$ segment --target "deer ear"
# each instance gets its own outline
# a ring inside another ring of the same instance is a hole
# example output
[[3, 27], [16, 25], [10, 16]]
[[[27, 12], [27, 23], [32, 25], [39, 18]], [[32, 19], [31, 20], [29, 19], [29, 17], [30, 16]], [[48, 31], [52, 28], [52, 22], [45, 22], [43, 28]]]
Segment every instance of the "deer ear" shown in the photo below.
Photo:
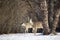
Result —
[[30, 19], [30, 23], [33, 24], [32, 19]]

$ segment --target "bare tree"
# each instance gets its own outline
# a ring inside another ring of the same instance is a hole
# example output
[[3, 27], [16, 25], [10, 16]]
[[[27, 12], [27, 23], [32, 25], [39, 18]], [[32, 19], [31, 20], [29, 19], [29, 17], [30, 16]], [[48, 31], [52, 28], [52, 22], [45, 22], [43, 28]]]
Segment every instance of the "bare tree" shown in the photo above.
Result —
[[42, 22], [43, 20], [43, 27], [45, 36], [46, 35], [48, 35], [50, 31], [48, 23], [48, 10], [46, 9], [48, 9], [46, 0], [41, 0], [41, 4], [40, 5], [43, 17]]
[[55, 11], [54, 17], [52, 25], [52, 32], [55, 36], [57, 33], [56, 34], [56, 29], [59, 19], [60, 13], [60, 9], [56, 10], [58, 11]]
[[49, 21], [49, 27], [52, 28], [52, 24], [54, 12], [54, 0], [49, 0], [48, 7], [48, 12], [49, 12], [48, 16], [49, 18], [48, 17]]

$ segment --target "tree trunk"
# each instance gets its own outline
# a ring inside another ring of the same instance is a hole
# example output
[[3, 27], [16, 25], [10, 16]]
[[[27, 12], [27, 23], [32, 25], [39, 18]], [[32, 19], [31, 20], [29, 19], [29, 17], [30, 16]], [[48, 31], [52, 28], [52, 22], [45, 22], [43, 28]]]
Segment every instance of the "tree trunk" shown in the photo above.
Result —
[[55, 36], [57, 33], [56, 34], [56, 29], [59, 19], [60, 14], [60, 10], [59, 8], [56, 12], [55, 10], [56, 14], [55, 12], [54, 17], [52, 25], [52, 32]]
[[49, 10], [48, 8], [49, 14], [48, 13], [49, 20], [49, 27], [52, 28], [52, 24], [54, 12], [54, 0], [49, 0], [49, 6], [48, 4]]
[[43, 23], [44, 33], [42, 34], [47, 35], [48, 35], [50, 31], [48, 23], [48, 15], [47, 4], [46, 0], [42, 0], [40, 5], [41, 7], [42, 14], [43, 16], [43, 21], [42, 19]]

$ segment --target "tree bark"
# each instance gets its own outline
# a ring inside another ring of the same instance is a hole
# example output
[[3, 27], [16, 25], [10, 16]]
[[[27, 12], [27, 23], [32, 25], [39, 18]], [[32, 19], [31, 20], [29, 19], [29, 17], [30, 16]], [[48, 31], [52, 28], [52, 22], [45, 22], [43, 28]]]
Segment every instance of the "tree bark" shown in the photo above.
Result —
[[48, 8], [49, 13], [48, 15], [49, 19], [48, 17], [49, 21], [49, 27], [52, 28], [52, 24], [54, 12], [54, 0], [49, 0], [49, 6], [48, 4], [49, 10]]
[[43, 21], [42, 19], [43, 25], [44, 33], [42, 34], [47, 35], [48, 35], [50, 31], [48, 23], [48, 10], [46, 9], [48, 9], [46, 0], [42, 0], [40, 5], [41, 7], [42, 14], [43, 16]]
[[59, 19], [60, 14], [60, 10], [59, 8], [56, 12], [55, 10], [56, 14], [55, 12], [54, 17], [52, 25], [52, 32], [55, 36], [57, 33], [56, 34], [56, 29]]

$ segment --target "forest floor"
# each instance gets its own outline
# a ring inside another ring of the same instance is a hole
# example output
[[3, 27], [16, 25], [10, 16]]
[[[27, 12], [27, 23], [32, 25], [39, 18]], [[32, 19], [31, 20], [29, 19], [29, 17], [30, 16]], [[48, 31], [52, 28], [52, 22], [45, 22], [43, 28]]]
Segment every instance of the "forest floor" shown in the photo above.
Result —
[[54, 34], [46, 35], [42, 35], [42, 33], [36, 33], [36, 35], [33, 34], [35, 33], [16, 33], [14, 34], [4, 34], [0, 35], [0, 40], [60, 40], [60, 33], [57, 34], [59, 35], [52, 35]]

